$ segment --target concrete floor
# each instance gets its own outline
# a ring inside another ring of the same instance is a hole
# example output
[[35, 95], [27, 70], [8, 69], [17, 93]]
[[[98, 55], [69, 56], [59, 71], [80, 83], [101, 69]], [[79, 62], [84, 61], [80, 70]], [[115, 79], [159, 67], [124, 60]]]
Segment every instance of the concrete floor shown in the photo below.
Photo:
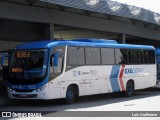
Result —
[[[42, 112], [44, 118], [45, 117], [50, 116], [56, 117], [54, 116], [59, 116], [55, 118], [58, 120], [60, 116], [68, 116], [68, 114], [71, 118], [73, 116], [86, 116], [93, 117], [96, 119], [95, 117], [99, 117], [102, 116], [107, 117], [107, 113], [110, 117], [109, 118], [113, 120], [118, 118], [119, 119], [118, 120], [123, 118], [124, 117], [126, 118], [122, 119], [124, 120], [128, 118], [124, 115], [127, 113], [127, 115], [131, 117], [131, 120], [136, 120], [137, 116], [133, 116], [140, 113], [145, 113], [148, 111], [154, 114], [158, 113], [159, 118], [155, 117], [153, 119], [160, 120], [160, 89], [146, 89], [148, 90], [136, 91], [133, 97], [124, 97], [123, 95], [119, 94], [109, 94], [99, 95], [80, 97], [76, 102], [76, 103], [70, 105], [66, 105], [62, 103], [62, 100], [46, 101], [21, 101], [23, 100], [15, 101], [10, 101], [5, 105], [1, 105], [0, 107], [0, 111], [9, 111], [13, 112], [18, 111], [18, 112], [27, 111], [35, 111], [33, 112], [40, 111], [45, 111], [45, 113]], [[146, 118], [142, 120], [154, 120], [150, 117], [144, 117]], [[123, 112], [122, 117], [119, 118], [119, 116], [121, 116], [119, 112]], [[9, 118], [12, 120], [16, 120], [18, 118]], [[38, 119], [34, 118], [30, 120], [39, 120], [39, 117]], [[64, 119], [69, 120], [69, 116]], [[129, 112], [130, 113], [124, 111], [131, 111]], [[139, 117], [137, 118], [141, 118], [143, 117]], [[27, 120], [30, 118], [26, 118]], [[52, 118], [48, 118], [46, 119], [50, 119]], [[83, 119], [87, 119], [89, 118], [85, 118]], [[133, 115], [130, 114], [133, 113]], [[66, 111], [68, 112], [63, 112]]]

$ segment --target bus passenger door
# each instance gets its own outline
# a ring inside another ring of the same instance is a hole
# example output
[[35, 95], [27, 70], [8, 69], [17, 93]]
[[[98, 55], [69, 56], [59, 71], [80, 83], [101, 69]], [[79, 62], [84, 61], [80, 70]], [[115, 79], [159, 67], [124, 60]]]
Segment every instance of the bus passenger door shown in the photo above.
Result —
[[57, 53], [55, 53], [51, 55], [50, 60], [50, 70], [49, 83], [48, 88], [49, 86], [49, 94], [50, 98], [60, 98], [61, 96], [61, 85], [62, 77], [61, 77], [63, 69], [63, 61], [64, 57], [63, 54]]

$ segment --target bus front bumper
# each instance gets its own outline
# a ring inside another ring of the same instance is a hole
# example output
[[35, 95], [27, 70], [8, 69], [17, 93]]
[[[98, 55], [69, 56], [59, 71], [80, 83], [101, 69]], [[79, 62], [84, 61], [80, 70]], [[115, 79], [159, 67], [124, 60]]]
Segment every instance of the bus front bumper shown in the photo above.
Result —
[[36, 99], [45, 100], [49, 99], [48, 94], [48, 93], [47, 89], [40, 90], [26, 91], [19, 90], [15, 90], [8, 88], [8, 97], [14, 99]]

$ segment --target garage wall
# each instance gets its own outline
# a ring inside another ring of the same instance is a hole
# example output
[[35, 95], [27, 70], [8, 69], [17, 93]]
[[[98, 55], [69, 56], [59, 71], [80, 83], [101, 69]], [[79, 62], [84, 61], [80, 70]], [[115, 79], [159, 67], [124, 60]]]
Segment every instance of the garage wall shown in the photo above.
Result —
[[6, 41], [0, 40], [0, 50], [3, 50], [12, 49], [16, 46], [23, 43], [25, 42], [20, 42], [10, 41]]
[[13, 41], [17, 41], [22, 42], [27, 41], [25, 42], [30, 41], [34, 41], [47, 39], [46, 33], [46, 29], [50, 29], [48, 28], [48, 24], [38, 23], [33, 22], [29, 22], [14, 20], [4, 19], [0, 19], [0, 40]]

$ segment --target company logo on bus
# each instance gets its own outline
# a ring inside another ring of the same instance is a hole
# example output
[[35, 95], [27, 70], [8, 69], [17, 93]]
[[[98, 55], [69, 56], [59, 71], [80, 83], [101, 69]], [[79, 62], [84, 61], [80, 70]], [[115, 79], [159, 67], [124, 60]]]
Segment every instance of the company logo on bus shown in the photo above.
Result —
[[143, 69], [141, 68], [126, 68], [125, 70], [125, 74], [128, 74], [139, 73], [143, 72]]

